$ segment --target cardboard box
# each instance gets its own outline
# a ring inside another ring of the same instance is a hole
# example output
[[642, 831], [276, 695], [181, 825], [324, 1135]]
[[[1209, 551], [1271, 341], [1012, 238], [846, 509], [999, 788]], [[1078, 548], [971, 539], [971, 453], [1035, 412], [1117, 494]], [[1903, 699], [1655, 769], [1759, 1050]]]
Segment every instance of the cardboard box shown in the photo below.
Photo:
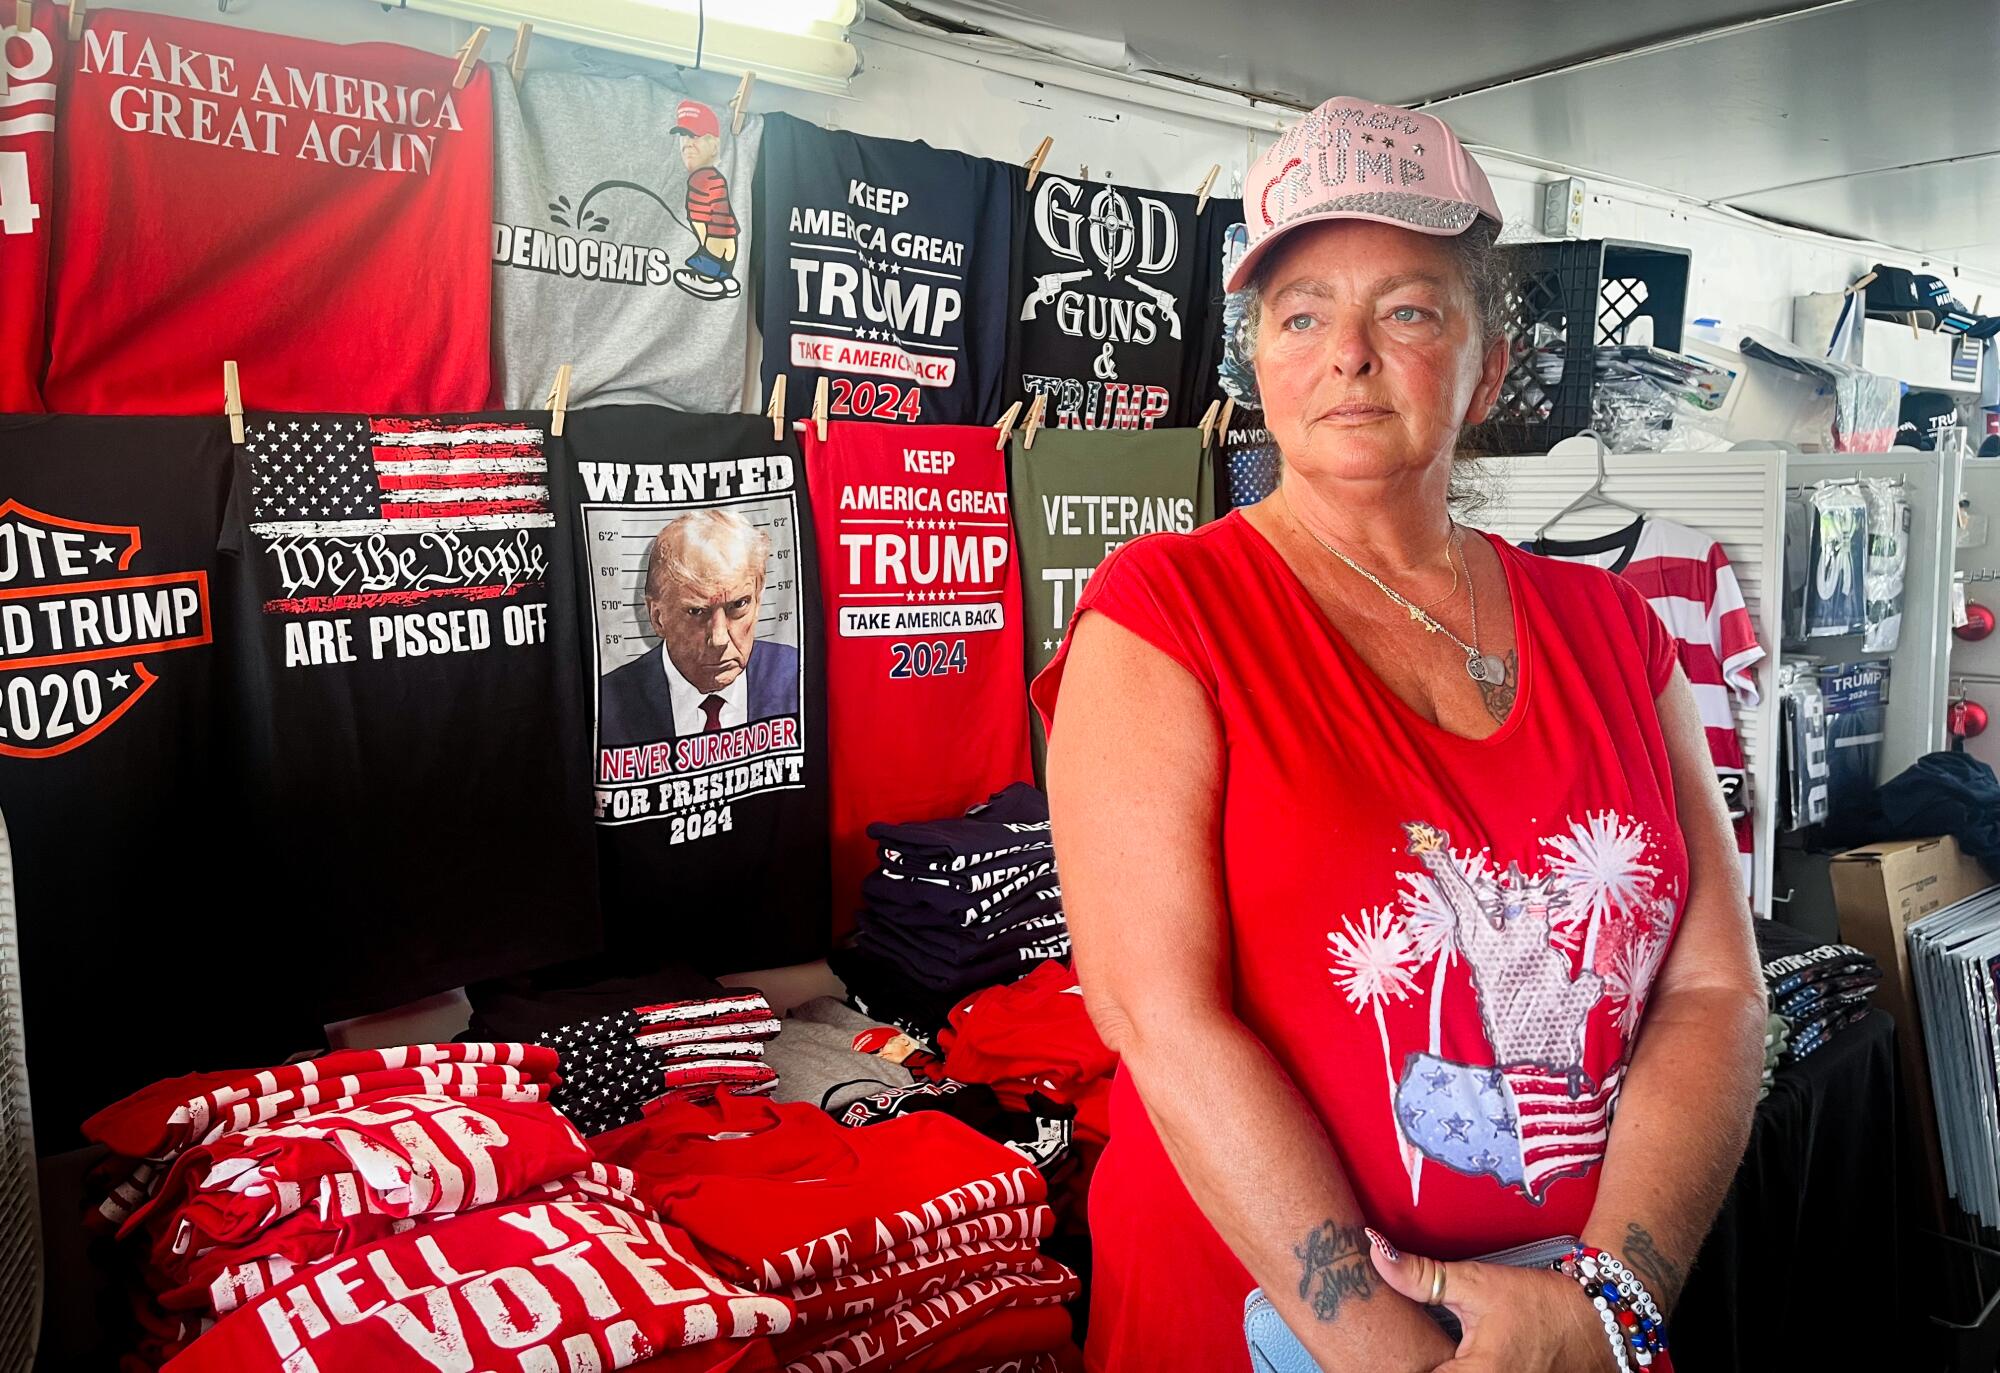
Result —
[[1906, 929], [1915, 920], [1987, 889], [1995, 883], [1978, 862], [1964, 855], [1949, 836], [1878, 844], [1843, 852], [1831, 861], [1830, 872], [1842, 941], [1871, 955], [1883, 970], [1884, 980], [1873, 1000], [1896, 1020], [1904, 1115], [1911, 1128], [1905, 1137], [1915, 1148], [1918, 1175], [1935, 1221], [1941, 1225], [1947, 1213], [1941, 1156], [1921, 1021], [1912, 983]]

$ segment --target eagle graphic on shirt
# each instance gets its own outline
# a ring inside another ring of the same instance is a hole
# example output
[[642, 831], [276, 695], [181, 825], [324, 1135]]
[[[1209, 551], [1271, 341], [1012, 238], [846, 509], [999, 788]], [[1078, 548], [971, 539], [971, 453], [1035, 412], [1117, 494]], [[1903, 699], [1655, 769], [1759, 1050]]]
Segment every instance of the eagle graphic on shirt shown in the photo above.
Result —
[[[1328, 935], [1334, 980], [1357, 1013], [1372, 1013], [1381, 1037], [1388, 1102], [1415, 1201], [1426, 1160], [1470, 1176], [1487, 1176], [1541, 1204], [1555, 1180], [1588, 1172], [1601, 1160], [1630, 1042], [1672, 938], [1675, 902], [1657, 890], [1658, 868], [1643, 861], [1653, 844], [1645, 826], [1607, 811], [1568, 823], [1568, 832], [1544, 838], [1542, 871], [1531, 876], [1517, 863], [1499, 869], [1488, 854], [1454, 852], [1446, 831], [1424, 822], [1406, 824], [1407, 851], [1422, 866], [1404, 874], [1396, 902], [1368, 911]], [[1490, 1058], [1474, 1064], [1443, 1055], [1441, 1017], [1447, 970], [1461, 961], [1469, 973]], [[1429, 1048], [1395, 1055], [1382, 1009], [1388, 1002], [1423, 1002], [1425, 968], [1429, 968]], [[1620, 1040], [1615, 1067], [1599, 1079], [1586, 1068], [1592, 1013], [1607, 1002]]]

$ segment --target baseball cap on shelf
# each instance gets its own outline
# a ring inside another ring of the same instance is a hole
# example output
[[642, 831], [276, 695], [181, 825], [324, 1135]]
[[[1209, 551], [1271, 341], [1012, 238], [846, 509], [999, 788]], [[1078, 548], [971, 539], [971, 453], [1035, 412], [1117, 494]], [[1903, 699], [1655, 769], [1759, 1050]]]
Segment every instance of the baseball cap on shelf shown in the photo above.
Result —
[[698, 101], [683, 99], [677, 109], [675, 133], [691, 136], [719, 136], [720, 131], [718, 118], [713, 110]]
[[1934, 452], [1942, 439], [1960, 426], [1956, 404], [1951, 397], [1940, 393], [1910, 390], [1902, 398], [1895, 445]]
[[1249, 247], [1228, 276], [1226, 290], [1243, 290], [1271, 244], [1301, 225], [1339, 219], [1358, 219], [1393, 225], [1436, 236], [1456, 236], [1483, 216], [1497, 226], [1503, 221], [1487, 176], [1446, 125], [1434, 116], [1349, 97], [1334, 97], [1292, 125], [1250, 166], [1243, 195]]

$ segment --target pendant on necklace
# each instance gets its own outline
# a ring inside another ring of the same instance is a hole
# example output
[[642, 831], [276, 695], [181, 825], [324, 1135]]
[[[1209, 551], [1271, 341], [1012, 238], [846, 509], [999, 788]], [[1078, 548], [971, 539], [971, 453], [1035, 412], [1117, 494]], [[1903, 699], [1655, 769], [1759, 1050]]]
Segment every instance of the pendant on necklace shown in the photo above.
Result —
[[1505, 677], [1505, 665], [1496, 655], [1475, 653], [1467, 655], [1466, 668], [1469, 677], [1476, 682], [1495, 685], [1503, 684]]

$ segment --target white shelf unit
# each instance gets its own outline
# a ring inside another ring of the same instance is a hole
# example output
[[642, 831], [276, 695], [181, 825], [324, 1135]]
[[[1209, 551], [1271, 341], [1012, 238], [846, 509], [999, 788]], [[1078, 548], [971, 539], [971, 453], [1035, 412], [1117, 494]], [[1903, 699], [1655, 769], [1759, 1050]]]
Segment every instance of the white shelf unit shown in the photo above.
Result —
[[[1920, 390], [1976, 396], [1980, 390], [1983, 353], [1979, 343], [1936, 332], [1913, 331], [1910, 325], [1887, 320], [1865, 319], [1861, 321], [1859, 365], [1881, 376], [1892, 377]], [[1795, 296], [1792, 338], [1797, 346], [1815, 355], [1824, 355], [1847, 297], [1839, 292]]]
[[[1783, 497], [1788, 450], [1767, 447], [1722, 453], [1608, 454], [1606, 493], [1635, 509], [1703, 531], [1720, 543], [1732, 563], [1766, 657], [1755, 669], [1760, 701], [1752, 708], [1736, 707], [1738, 730], [1745, 752], [1755, 830], [1752, 906], [1761, 916], [1770, 914], [1775, 830], [1776, 699], [1773, 685], [1781, 624], [1778, 598], [1782, 589]], [[1513, 541], [1525, 541], [1593, 482], [1597, 471], [1596, 455], [1523, 455], [1479, 459], [1469, 464], [1490, 500], [1474, 522]], [[1619, 510], [1595, 509], [1567, 518], [1554, 533], [1565, 539], [1589, 538], [1623, 528], [1632, 518]]]

